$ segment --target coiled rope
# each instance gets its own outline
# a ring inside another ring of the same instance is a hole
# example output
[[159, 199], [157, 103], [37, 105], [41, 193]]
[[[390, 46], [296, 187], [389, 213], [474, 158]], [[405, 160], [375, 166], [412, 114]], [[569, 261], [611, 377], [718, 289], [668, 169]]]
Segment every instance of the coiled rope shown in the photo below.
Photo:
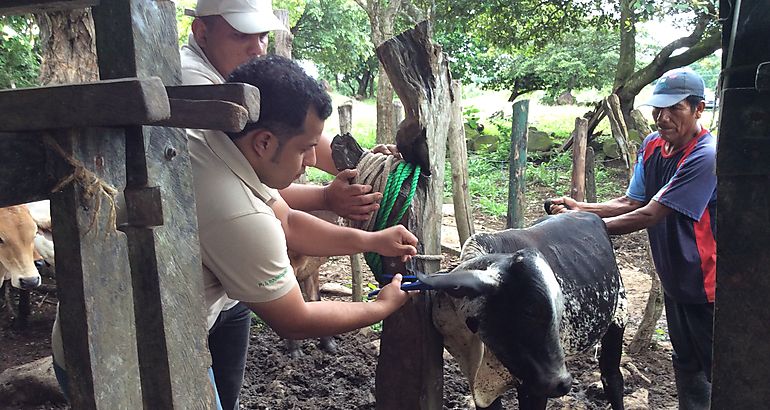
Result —
[[[353, 182], [357, 184], [367, 184], [372, 186], [374, 191], [382, 192], [383, 196], [380, 203], [380, 207], [376, 214], [366, 222], [351, 221], [351, 226], [369, 231], [378, 231], [396, 225], [402, 218], [411, 205], [416, 189], [421, 169], [419, 165], [408, 163], [391, 155], [367, 152], [361, 158], [357, 167], [358, 173]], [[373, 252], [365, 252], [364, 258], [374, 275], [376, 280], [382, 285], [390, 281], [383, 277], [382, 256]], [[407, 181], [410, 185], [408, 194], [400, 209], [394, 212], [395, 204], [402, 187]]]

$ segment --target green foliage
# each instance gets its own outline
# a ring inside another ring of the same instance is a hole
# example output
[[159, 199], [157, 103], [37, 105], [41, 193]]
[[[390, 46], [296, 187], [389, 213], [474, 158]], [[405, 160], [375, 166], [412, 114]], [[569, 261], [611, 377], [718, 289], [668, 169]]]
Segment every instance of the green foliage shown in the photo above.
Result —
[[365, 12], [354, 3], [344, 0], [309, 0], [292, 28], [294, 36], [293, 45], [293, 57], [297, 59], [308, 59], [319, 65], [321, 76], [332, 84], [339, 84], [342, 92], [348, 95], [366, 95], [367, 86], [374, 79], [378, 64], [374, 56], [374, 50], [369, 37], [369, 21]]
[[197, 1], [195, 0], [175, 0], [175, 6], [178, 36], [178, 40], [180, 47], [185, 44], [187, 44], [188, 39], [191, 29], [192, 22], [194, 18], [190, 16], [186, 16], [184, 13], [185, 9], [195, 9]]
[[[496, 216], [504, 216], [507, 211], [507, 196], [508, 178], [507, 163], [495, 160], [494, 156], [487, 154], [477, 154], [469, 153], [468, 160], [468, 173], [469, 177], [468, 188], [472, 201], [486, 213]], [[446, 173], [449, 180], [446, 185], [451, 186], [451, 173]]]
[[511, 91], [513, 97], [536, 90], [546, 90], [548, 94], [554, 98], [564, 92], [584, 88], [601, 88], [612, 84], [618, 55], [618, 35], [614, 31], [591, 28], [581, 30], [572, 35], [545, 45], [536, 49], [529, 47], [523, 50], [506, 47], [484, 46], [477, 38], [466, 38], [463, 33], [441, 33], [439, 37], [447, 52], [452, 56], [452, 73], [466, 82], [472, 81], [486, 89]]
[[690, 65], [691, 68], [703, 77], [705, 84], [708, 89], [715, 90], [717, 89], [717, 84], [721, 69], [721, 57], [716, 54], [712, 54]]
[[35, 40], [35, 36], [37, 32], [37, 27], [32, 16], [0, 16], [0, 89], [16, 87], [29, 87], [38, 85], [39, 70], [40, 62], [39, 47]]

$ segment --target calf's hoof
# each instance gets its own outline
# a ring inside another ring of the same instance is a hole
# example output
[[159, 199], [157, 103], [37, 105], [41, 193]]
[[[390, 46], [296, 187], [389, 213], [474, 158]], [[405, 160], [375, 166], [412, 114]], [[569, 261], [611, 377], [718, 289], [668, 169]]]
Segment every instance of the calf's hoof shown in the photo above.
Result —
[[321, 348], [325, 351], [329, 353], [337, 353], [338, 349], [337, 344], [334, 339], [333, 337], [325, 337], [319, 339], [319, 344]]

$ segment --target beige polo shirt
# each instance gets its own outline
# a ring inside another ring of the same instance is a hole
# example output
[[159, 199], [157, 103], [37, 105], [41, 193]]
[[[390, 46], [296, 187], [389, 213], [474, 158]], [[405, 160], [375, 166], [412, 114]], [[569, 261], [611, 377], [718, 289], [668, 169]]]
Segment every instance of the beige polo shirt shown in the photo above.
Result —
[[297, 283], [288, 256], [285, 235], [280, 222], [275, 216], [269, 205], [279, 196], [278, 192], [262, 184], [252, 167], [227, 135], [218, 131], [204, 131], [191, 136], [189, 142], [196, 199], [203, 272], [208, 328], [212, 326], [218, 315], [230, 298], [246, 302], [266, 302], [285, 296]]
[[[288, 256], [284, 230], [269, 205], [279, 196], [278, 192], [262, 184], [252, 167], [227, 135], [219, 131], [187, 130], [193, 170], [203, 268], [208, 328], [212, 326], [221, 310], [230, 308], [234, 303], [233, 299], [246, 302], [266, 302], [283, 296], [297, 284]], [[223, 84], [225, 80], [210, 63], [191, 34], [187, 45], [182, 47], [181, 56], [183, 83], [187, 85], [206, 84]]]

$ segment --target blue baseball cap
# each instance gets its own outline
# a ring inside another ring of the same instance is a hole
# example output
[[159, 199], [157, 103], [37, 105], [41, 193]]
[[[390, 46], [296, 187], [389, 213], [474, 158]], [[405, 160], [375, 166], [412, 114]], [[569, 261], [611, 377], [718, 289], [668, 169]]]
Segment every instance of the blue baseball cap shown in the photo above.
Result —
[[653, 96], [642, 105], [646, 105], [661, 108], [670, 107], [690, 96], [697, 96], [705, 99], [705, 86], [704, 81], [700, 75], [690, 69], [675, 69], [667, 72], [657, 81], [653, 92]]

